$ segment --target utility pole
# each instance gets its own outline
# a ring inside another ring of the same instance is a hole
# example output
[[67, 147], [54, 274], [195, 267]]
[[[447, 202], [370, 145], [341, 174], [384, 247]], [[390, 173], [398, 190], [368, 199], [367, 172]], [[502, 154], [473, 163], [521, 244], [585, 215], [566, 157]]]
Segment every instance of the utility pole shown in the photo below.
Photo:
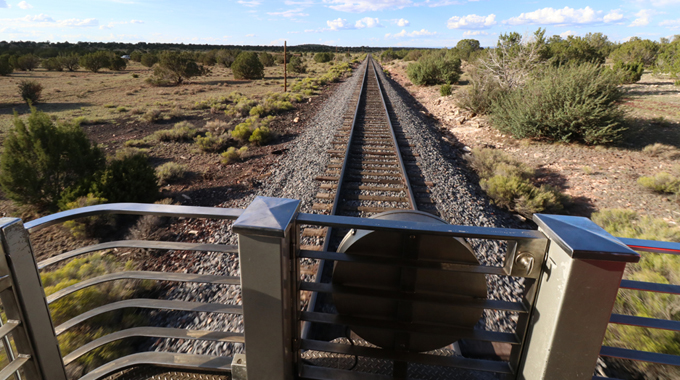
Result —
[[287, 41], [284, 41], [284, 93], [287, 92]]

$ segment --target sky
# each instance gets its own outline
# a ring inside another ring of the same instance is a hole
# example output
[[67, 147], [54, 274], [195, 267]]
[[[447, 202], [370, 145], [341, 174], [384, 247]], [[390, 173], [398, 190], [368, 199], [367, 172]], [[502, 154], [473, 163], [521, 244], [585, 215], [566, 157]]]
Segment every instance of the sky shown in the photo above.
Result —
[[150, 42], [237, 45], [275, 45], [322, 44], [342, 46], [409, 47], [452, 47], [462, 39], [471, 38], [479, 40], [482, 46], [493, 46], [501, 33], [515, 32], [530, 34], [540, 27], [547, 29], [547, 35], [584, 35], [589, 32], [601, 32], [614, 41], [624, 41], [634, 36], [655, 40], [680, 34], [680, 0], [603, 0], [596, 2], [573, 0], [565, 2], [554, 1], [450, 0], [293, 0], [279, 1], [257, 0], [188, 1], [168, 0], [0, 0], [0, 41], [53, 41]]

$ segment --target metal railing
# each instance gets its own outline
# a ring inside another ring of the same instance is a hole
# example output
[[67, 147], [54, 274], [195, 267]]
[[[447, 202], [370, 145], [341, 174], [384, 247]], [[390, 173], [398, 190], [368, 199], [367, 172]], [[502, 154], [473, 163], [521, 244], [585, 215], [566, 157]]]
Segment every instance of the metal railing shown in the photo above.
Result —
[[[65, 367], [81, 356], [114, 341], [140, 336], [245, 343], [245, 356], [235, 360], [233, 377], [252, 379], [407, 378], [436, 373], [449, 378], [458, 371], [493, 372], [519, 379], [568, 379], [592, 377], [598, 355], [678, 365], [678, 357], [632, 353], [627, 350], [600, 346], [609, 322], [677, 330], [677, 323], [610, 314], [620, 288], [679, 294], [680, 287], [621, 280], [627, 262], [639, 261], [638, 251], [678, 253], [680, 245], [615, 238], [586, 218], [548, 215], [535, 215], [538, 231], [448, 225], [444, 223], [358, 218], [300, 213], [298, 200], [258, 197], [245, 210], [201, 207], [135, 204], [114, 204], [93, 206], [51, 215], [23, 225], [19, 219], [0, 219], [0, 296], [6, 318], [0, 333], [10, 364], [0, 371], [0, 380], [10, 377], [20, 369], [27, 380], [66, 379]], [[232, 230], [238, 234], [238, 246], [211, 244], [130, 240], [104, 243], [69, 251], [36, 264], [27, 233], [75, 218], [105, 214], [127, 214], [234, 220]], [[79, 282], [46, 297], [38, 272], [90, 252], [122, 247], [238, 253], [241, 277], [139, 271], [111, 273]], [[77, 291], [108, 282], [129, 279], [241, 286], [242, 305], [147, 299], [131, 299], [100, 306], [54, 327], [48, 305]], [[139, 308], [243, 315], [245, 334], [223, 331], [200, 331], [159, 327], [133, 327], [102, 336], [61, 357], [56, 337], [97, 315], [125, 308]], [[82, 379], [99, 379], [132, 365], [153, 365], [205, 371], [232, 371], [232, 357], [154, 352], [143, 352], [116, 359], [86, 374]], [[491, 266], [453, 256], [431, 254], [439, 244], [452, 244], [454, 250], [469, 250], [471, 240], [497, 240], [505, 245], [503, 266]], [[300, 250], [301, 226], [349, 229], [349, 243], [337, 252]], [[495, 299], [457, 289], [481, 281], [486, 291], [486, 277], [523, 278], [522, 299]], [[512, 331], [499, 331], [456, 320], [456, 313], [480, 317], [483, 310], [516, 316]], [[480, 342], [487, 347], [510, 348], [504, 361], [463, 356], [453, 341]], [[327, 260], [336, 264], [333, 283], [316, 283], [301, 275], [301, 265], [310, 260]], [[301, 311], [301, 293], [312, 292], [331, 300], [325, 310]], [[301, 325], [306, 322], [320, 327], [317, 332], [302, 338]], [[370, 278], [392, 278], [395, 282], [378, 286]], [[359, 313], [347, 303], [375, 309], [370, 313]], [[441, 284], [448, 288], [423, 288], [424, 284]], [[452, 286], [448, 279], [460, 280]]]

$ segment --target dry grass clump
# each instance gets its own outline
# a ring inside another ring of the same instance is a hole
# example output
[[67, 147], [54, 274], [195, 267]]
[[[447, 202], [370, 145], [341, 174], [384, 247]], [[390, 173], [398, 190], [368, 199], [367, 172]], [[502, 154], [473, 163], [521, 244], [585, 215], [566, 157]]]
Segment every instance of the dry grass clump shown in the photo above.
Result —
[[511, 158], [501, 151], [493, 149], [483, 148], [473, 150], [470, 160], [471, 167], [476, 170], [480, 178], [480, 185], [496, 205], [510, 209], [530, 219], [534, 213], [544, 212], [555, 213], [562, 211], [569, 198], [565, 195], [561, 194], [559, 190], [548, 185], [542, 185], [538, 187], [532, 183], [534, 176], [534, 171], [526, 165]]
[[239, 149], [234, 148], [236, 147], [231, 147], [226, 151], [221, 154], [222, 159], [222, 163], [229, 164], [242, 160], [243, 156], [247, 151], [247, 147], [244, 146]]
[[196, 136], [194, 140], [199, 149], [205, 152], [216, 152], [222, 149], [225, 144], [225, 139], [221, 136], [215, 136], [210, 132], [206, 132], [205, 136]]
[[642, 152], [652, 157], [656, 157], [674, 160], [680, 158], [680, 149], [669, 145], [658, 143], [648, 145], [643, 148]]
[[198, 131], [192, 124], [187, 121], [183, 121], [175, 124], [172, 129], [160, 130], [157, 131], [150, 137], [158, 141], [174, 141], [179, 142], [189, 140], [195, 137], [198, 133]]
[[163, 118], [162, 111], [158, 109], [153, 109], [149, 110], [140, 117], [144, 121], [151, 123], [161, 120]]
[[675, 166], [671, 172], [659, 172], [652, 176], [644, 176], [637, 179], [638, 184], [644, 187], [652, 190], [658, 193], [667, 194], [678, 194], [680, 191], [680, 176], [678, 175], [680, 172], [680, 166]]
[[156, 174], [158, 178], [158, 184], [161, 185], [169, 183], [178, 180], [183, 179], [186, 173], [186, 166], [184, 165], [173, 162], [168, 162], [163, 164], [156, 168]]

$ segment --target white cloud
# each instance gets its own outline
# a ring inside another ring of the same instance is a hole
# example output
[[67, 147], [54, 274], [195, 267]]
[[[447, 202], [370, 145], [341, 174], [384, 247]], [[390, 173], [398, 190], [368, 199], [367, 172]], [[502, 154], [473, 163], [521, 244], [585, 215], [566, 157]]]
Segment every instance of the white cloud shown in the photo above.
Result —
[[405, 19], [402, 18], [396, 21], [397, 25], [401, 27], [404, 27], [409, 25], [409, 21]]
[[656, 7], [660, 7], [670, 5], [676, 5], [680, 4], [680, 0], [652, 0], [651, 3], [652, 5]]
[[358, 13], [369, 11], [379, 11], [391, 9], [400, 9], [412, 5], [412, 0], [324, 0], [325, 3], [335, 4], [328, 6], [332, 9], [339, 11]]
[[454, 16], [449, 19], [447, 25], [448, 29], [485, 29], [489, 28], [497, 23], [495, 20], [496, 15], [492, 14], [485, 16], [479, 16], [475, 14], [471, 14], [463, 17]]
[[659, 23], [658, 25], [661, 26], [665, 26], [671, 29], [675, 29], [679, 27], [680, 27], [680, 19], [675, 19], [677, 20], [665, 20]]
[[49, 22], [51, 23], [56, 21], [52, 18], [44, 14], [38, 14], [40, 15], [36, 15], [32, 16], [28, 15], [21, 19], [26, 21], [33, 22]]
[[601, 11], [596, 11], [588, 6], [584, 8], [576, 9], [567, 7], [560, 9], [554, 9], [550, 7], [537, 10], [533, 12], [523, 13], [520, 16], [509, 19], [503, 22], [511, 25], [534, 24], [587, 24], [591, 23], [602, 22], [604, 18], [600, 17]]
[[111, 22], [105, 25], [103, 25], [99, 26], [99, 29], [111, 29], [115, 26], [117, 25], [132, 24], [143, 24], [144, 22], [140, 20], [131, 20], [131, 21]]
[[[420, 4], [430, 7], [437, 7], [453, 5], [459, 5], [463, 4], [463, 2], [455, 0], [442, 0], [436, 1], [426, 0], [425, 2]], [[476, 0], [470, 0], [473, 1], [478, 1]]]
[[255, 7], [260, 5], [262, 1], [258, 0], [238, 0], [237, 3], [247, 7]]
[[564, 39], [565, 39], [569, 36], [573, 36], [576, 35], [576, 32], [569, 30], [560, 34], [560, 37]]
[[271, 41], [270, 44], [271, 45], [283, 45], [286, 40], [285, 38], [279, 38], [279, 39]]
[[382, 27], [382, 26], [379, 22], [378, 18], [365, 17], [355, 22], [355, 28], [359, 29], [364, 28]]
[[248, 34], [244, 37], [255, 37], [255, 35], [253, 34]]
[[650, 18], [656, 13], [652, 10], [646, 9], [643, 9], [636, 13], [635, 15], [637, 18], [633, 20], [631, 24], [627, 25], [630, 27], [645, 26], [649, 24], [650, 20]]
[[603, 21], [606, 23], [620, 21], [623, 19], [623, 14], [622, 14], [620, 9], [615, 9], [617, 10], [612, 10], [607, 14], [604, 16]]
[[17, 4], [18, 7], [25, 10], [28, 9], [32, 8], [34, 7], [25, 1], [21, 1], [21, 2]]
[[310, 15], [306, 13], [301, 12], [305, 9], [301, 8], [297, 8], [299, 9], [293, 9], [281, 12], [267, 12], [267, 14], [274, 16], [280, 16], [288, 18], [301, 17], [305, 17]]
[[463, 36], [472, 36], [485, 35], [489, 35], [489, 33], [484, 31], [477, 30], [473, 31], [469, 30], [463, 33]]
[[98, 20], [93, 18], [85, 19], [77, 19], [73, 18], [75, 19], [60, 20], [57, 22], [58, 26], [67, 27], [94, 27], [99, 25]]
[[284, 1], [285, 6], [286, 5], [289, 5], [310, 6], [314, 4], [314, 2], [310, 0], [305, 0], [297, 1], [291, 0], [288, 0]]
[[419, 31], [415, 31], [408, 33], [407, 33], [405, 29], [400, 32], [395, 34], [386, 33], [385, 38], [394, 38], [411, 37], [415, 37], [430, 36], [435, 35], [438, 33], [425, 30], [427, 29], [422, 29]]
[[330, 29], [334, 31], [346, 29], [354, 29], [355, 27], [348, 23], [347, 24], [347, 20], [340, 18], [339, 18], [335, 20], [326, 21], [327, 25]]
[[142, 24], [145, 22], [141, 20], [131, 20], [130, 23], [133, 24]]

